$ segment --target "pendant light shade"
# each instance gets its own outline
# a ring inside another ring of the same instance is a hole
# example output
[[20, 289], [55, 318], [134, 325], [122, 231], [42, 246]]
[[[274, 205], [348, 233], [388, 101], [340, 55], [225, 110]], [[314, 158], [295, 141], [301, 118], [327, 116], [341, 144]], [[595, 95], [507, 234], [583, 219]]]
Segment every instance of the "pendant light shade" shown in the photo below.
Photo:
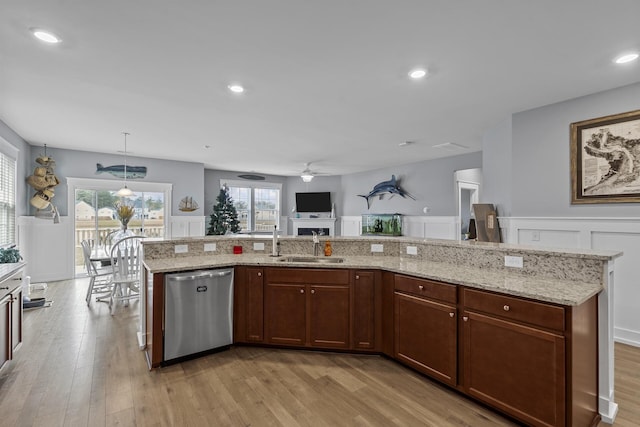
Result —
[[127, 187], [127, 136], [131, 134], [123, 131], [125, 145], [124, 154], [124, 186], [115, 194], [119, 197], [128, 197], [133, 195], [133, 191]]

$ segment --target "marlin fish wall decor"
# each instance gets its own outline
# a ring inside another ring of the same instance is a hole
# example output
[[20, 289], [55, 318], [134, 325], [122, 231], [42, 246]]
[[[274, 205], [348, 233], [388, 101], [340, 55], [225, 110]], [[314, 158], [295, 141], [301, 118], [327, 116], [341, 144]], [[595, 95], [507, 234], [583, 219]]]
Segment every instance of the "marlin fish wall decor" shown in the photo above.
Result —
[[375, 185], [373, 189], [366, 195], [357, 195], [366, 199], [367, 203], [367, 209], [371, 208], [370, 207], [370, 198], [378, 196], [381, 200], [384, 194], [391, 194], [391, 197], [396, 194], [400, 195], [404, 198], [408, 197], [415, 200], [415, 198], [401, 189], [399, 185], [395, 175], [392, 175], [390, 180], [381, 182]]
[[[114, 165], [105, 167], [101, 164], [97, 162], [96, 169], [96, 175], [104, 172], [109, 173], [116, 177], [120, 178], [124, 178], [125, 165]], [[127, 179], [140, 179], [145, 177], [147, 173], [147, 166], [126, 166], [126, 171]]]

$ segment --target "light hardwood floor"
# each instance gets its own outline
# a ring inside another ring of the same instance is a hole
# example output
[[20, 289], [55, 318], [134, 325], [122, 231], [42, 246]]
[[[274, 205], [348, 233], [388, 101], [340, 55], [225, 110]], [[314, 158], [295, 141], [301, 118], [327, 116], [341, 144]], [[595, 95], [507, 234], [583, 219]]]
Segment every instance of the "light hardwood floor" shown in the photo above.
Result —
[[[0, 426], [131, 426], [390, 426], [506, 426], [515, 424], [486, 408], [392, 361], [376, 356], [240, 347], [150, 372], [135, 339], [138, 303], [121, 309], [112, 318], [105, 303], [93, 303], [89, 309], [83, 301], [87, 280], [50, 282], [46, 298], [54, 300], [53, 307], [26, 311], [24, 315], [24, 343], [14, 359], [0, 374]], [[616, 392], [620, 410], [616, 426], [637, 426], [640, 422], [640, 349], [616, 344]]]

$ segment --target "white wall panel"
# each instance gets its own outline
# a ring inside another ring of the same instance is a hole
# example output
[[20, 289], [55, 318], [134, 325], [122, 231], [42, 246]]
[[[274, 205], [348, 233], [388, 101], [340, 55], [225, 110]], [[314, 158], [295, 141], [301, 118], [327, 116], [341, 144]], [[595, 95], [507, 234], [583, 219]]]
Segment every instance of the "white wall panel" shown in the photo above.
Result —
[[[505, 242], [510, 243], [535, 246], [561, 248], [608, 250], [620, 251], [625, 254], [615, 260], [615, 289], [613, 305], [614, 333], [615, 340], [640, 347], [640, 318], [637, 314], [640, 310], [640, 280], [637, 273], [637, 264], [640, 259], [640, 218], [623, 217], [619, 218], [572, 218], [516, 217], [504, 218], [498, 218], [504, 232]], [[539, 236], [539, 241], [533, 238]]]
[[640, 306], [640, 279], [637, 262], [640, 258], [640, 233], [620, 232], [609, 232], [593, 231], [591, 235], [593, 249], [608, 250], [619, 250], [625, 253], [616, 263], [616, 271], [614, 305], [614, 335], [617, 341], [640, 346], [640, 317], [638, 313]]

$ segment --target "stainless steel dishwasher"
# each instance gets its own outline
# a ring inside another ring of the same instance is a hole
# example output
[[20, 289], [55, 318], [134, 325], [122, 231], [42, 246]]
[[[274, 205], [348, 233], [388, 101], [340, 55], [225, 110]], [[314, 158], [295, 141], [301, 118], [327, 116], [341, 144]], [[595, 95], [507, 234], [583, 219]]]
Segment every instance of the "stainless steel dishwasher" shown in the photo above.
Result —
[[170, 360], [230, 345], [232, 341], [233, 327], [233, 267], [223, 269], [203, 270], [165, 275], [164, 357], [164, 361]]

